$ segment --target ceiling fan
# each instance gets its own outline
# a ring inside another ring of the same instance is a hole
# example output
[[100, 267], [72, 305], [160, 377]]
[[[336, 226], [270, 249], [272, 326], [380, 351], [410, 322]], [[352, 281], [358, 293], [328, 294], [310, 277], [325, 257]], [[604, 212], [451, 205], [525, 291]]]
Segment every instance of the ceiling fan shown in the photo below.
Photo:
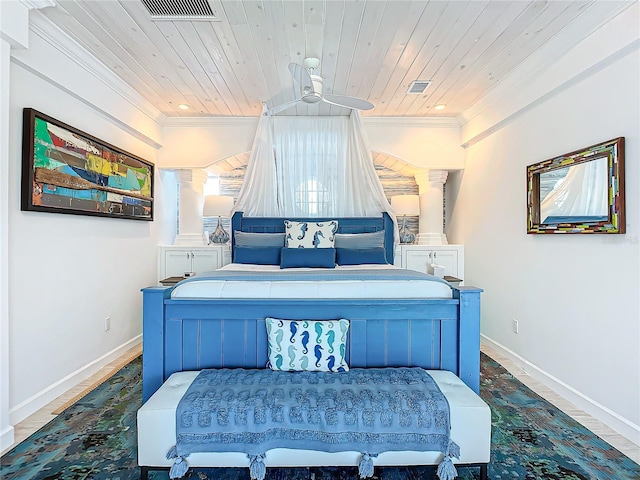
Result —
[[317, 58], [306, 58], [302, 65], [295, 63], [290, 63], [288, 68], [292, 75], [296, 86], [299, 91], [300, 97], [295, 100], [269, 109], [265, 114], [272, 115], [281, 112], [300, 102], [311, 104], [315, 104], [322, 101], [329, 104], [352, 109], [363, 110], [368, 110], [374, 108], [373, 104], [365, 100], [359, 98], [347, 96], [327, 94], [323, 94], [323, 80], [320, 76], [313, 73], [320, 66], [320, 60]]

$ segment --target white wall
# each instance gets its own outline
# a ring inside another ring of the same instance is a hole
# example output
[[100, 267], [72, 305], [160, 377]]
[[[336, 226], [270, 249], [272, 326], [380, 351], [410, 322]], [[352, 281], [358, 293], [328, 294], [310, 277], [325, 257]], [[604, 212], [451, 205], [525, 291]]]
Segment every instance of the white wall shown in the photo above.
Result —
[[[28, 50], [12, 51], [10, 78], [8, 196], [9, 250], [8, 272], [9, 292], [9, 411], [12, 425], [21, 420], [140, 340], [142, 303], [141, 288], [156, 283], [156, 245], [164, 228], [162, 175], [156, 175], [155, 196], [156, 221], [152, 222], [20, 211], [22, 108], [31, 107], [152, 162], [156, 161], [159, 125], [89, 70], [86, 62], [79, 66], [32, 31]], [[104, 331], [104, 317], [111, 317], [111, 331]]]
[[[638, 161], [640, 153], [640, 55], [637, 40], [615, 42], [631, 32], [638, 38], [638, 17], [627, 16], [624, 29], [608, 29], [606, 38], [595, 35], [585, 43], [598, 42], [593, 57], [588, 57], [583, 45], [563, 60], [576, 65], [575, 74], [581, 74], [521, 111], [493, 133], [468, 148], [465, 169], [456, 180], [458, 187], [450, 228], [451, 237], [465, 245], [466, 283], [484, 288], [482, 303], [482, 333], [520, 363], [527, 371], [565, 394], [580, 407], [600, 418], [634, 441], [640, 444], [640, 238], [640, 171]], [[526, 235], [525, 166], [619, 136], [626, 137], [626, 235]], [[512, 332], [512, 318], [519, 321], [519, 335]], [[589, 60], [589, 67], [583, 69], [577, 64]], [[477, 125], [485, 121], [480, 114]], [[482, 128], [491, 128], [490, 121]]]
[[9, 282], [8, 274], [9, 242], [8, 238], [9, 198], [8, 194], [9, 150], [8, 144], [9, 132], [9, 74], [10, 68], [9, 64], [10, 44], [0, 37], [0, 452], [5, 446], [13, 443], [14, 435], [13, 427], [9, 420], [9, 390], [8, 386], [9, 378], [9, 315], [8, 308]]
[[233, 117], [224, 117], [220, 118], [204, 118], [166, 119], [162, 133], [163, 147], [158, 156], [158, 167], [163, 168], [204, 168], [219, 160], [251, 150], [257, 126], [258, 118], [254, 117], [237, 118]]
[[[362, 120], [373, 151], [384, 153], [403, 160], [414, 166], [432, 169], [458, 170], [464, 167], [465, 151], [460, 145], [460, 128], [457, 121], [451, 119], [431, 118], [402, 118], [368, 117]], [[223, 117], [221, 118], [195, 118], [167, 119], [162, 130], [162, 140], [163, 146], [158, 155], [158, 167], [163, 168], [205, 168], [218, 161], [251, 150], [257, 125], [257, 118], [241, 118]]]
[[380, 117], [376, 118], [365, 118], [363, 122], [373, 151], [386, 153], [416, 166], [429, 169], [448, 170], [458, 170], [464, 168], [465, 151], [460, 145], [460, 128], [458, 122], [449, 118], [421, 118]]

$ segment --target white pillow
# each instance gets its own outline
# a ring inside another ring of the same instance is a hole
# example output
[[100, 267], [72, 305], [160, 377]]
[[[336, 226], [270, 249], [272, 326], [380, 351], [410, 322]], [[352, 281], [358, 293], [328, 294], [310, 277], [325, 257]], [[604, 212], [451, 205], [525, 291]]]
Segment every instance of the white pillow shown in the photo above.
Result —
[[319, 222], [302, 222], [285, 220], [285, 246], [288, 248], [334, 248], [335, 236], [338, 229], [338, 221], [334, 220]]
[[349, 369], [346, 359], [347, 334], [349, 329], [349, 320], [345, 319], [333, 320], [285, 320], [267, 317], [265, 320], [268, 340], [268, 349], [269, 369], [284, 371], [318, 371], [341, 372], [348, 371]]

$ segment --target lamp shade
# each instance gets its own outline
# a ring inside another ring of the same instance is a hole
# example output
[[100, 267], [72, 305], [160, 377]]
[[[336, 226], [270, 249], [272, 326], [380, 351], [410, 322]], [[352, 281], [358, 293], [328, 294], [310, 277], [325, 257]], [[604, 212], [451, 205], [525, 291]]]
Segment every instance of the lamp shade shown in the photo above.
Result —
[[208, 217], [223, 216], [228, 217], [233, 207], [234, 202], [233, 197], [220, 195], [207, 195], [205, 199], [203, 211], [203, 217]]
[[419, 195], [397, 195], [391, 197], [391, 205], [396, 215], [403, 215], [416, 216], [420, 215]]

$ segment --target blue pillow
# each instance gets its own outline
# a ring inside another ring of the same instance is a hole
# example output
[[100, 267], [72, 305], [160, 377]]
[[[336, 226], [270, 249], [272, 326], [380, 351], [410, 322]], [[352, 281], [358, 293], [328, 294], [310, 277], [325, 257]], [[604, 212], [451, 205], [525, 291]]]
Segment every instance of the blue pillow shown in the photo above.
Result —
[[273, 246], [269, 247], [256, 247], [236, 246], [234, 249], [234, 255], [233, 262], [243, 264], [274, 265], [280, 265], [280, 255], [282, 248]]
[[348, 265], [371, 264], [387, 264], [385, 248], [380, 247], [375, 248], [365, 248], [361, 249], [345, 248], [336, 248], [337, 254], [336, 256], [338, 265]]
[[335, 261], [336, 249], [332, 248], [281, 248], [280, 269], [291, 268], [311, 267], [314, 268], [335, 268]]
[[234, 242], [236, 246], [267, 247], [277, 246], [278, 247], [284, 247], [285, 243], [285, 236], [284, 232], [280, 233], [265, 233], [243, 232], [235, 230], [234, 233]]

